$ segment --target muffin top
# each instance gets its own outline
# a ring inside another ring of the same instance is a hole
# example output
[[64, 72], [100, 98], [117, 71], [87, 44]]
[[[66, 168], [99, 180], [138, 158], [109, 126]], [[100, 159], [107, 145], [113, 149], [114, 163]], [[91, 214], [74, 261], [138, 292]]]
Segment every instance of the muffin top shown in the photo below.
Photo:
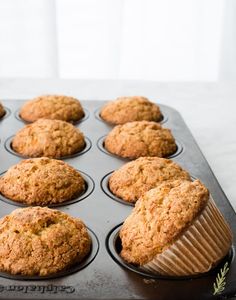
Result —
[[40, 157], [45, 156], [53, 158], [59, 158], [65, 156], [71, 155], [82, 150], [85, 146], [85, 141], [82, 132], [71, 124], [64, 121], [56, 120], [44, 119], [40, 119], [32, 124], [27, 125], [18, 131], [12, 141], [12, 148], [17, 152], [22, 155], [32, 157]]
[[180, 179], [187, 180], [191, 181], [190, 175], [185, 171], [177, 164], [171, 160], [162, 158], [154, 157], [141, 157], [136, 160], [129, 162], [124, 165], [119, 169], [113, 172], [109, 180], [109, 187], [112, 193], [124, 200], [130, 202], [136, 202], [140, 196], [149, 190], [160, 185], [162, 182], [172, 180]]
[[43, 276], [52, 274], [68, 268], [72, 265], [78, 263], [83, 260], [85, 256], [89, 253], [91, 245], [91, 240], [84, 224], [80, 219], [74, 218], [60, 211], [39, 207], [31, 207], [27, 208], [22, 208], [14, 210], [11, 214], [4, 217], [0, 221], [0, 270], [14, 274], [27, 275], [31, 276], [36, 275]]
[[46, 96], [41, 96], [31, 100], [25, 103], [20, 110], [20, 117], [24, 120], [28, 122], [33, 122], [41, 118], [51, 119], [55, 119], [72, 122], [75, 122], [79, 120], [84, 117], [84, 112], [79, 100], [75, 99], [76, 98], [60, 95], [44, 95]]
[[4, 116], [5, 112], [4, 108], [1, 102], [0, 103], [0, 118]]
[[122, 124], [133, 121], [140, 121], [144, 120], [149, 121], [155, 121], [157, 122], [162, 120], [162, 115], [159, 106], [149, 101], [147, 98], [139, 96], [134, 96], [130, 97], [120, 97], [115, 100], [110, 102], [103, 107], [100, 113], [101, 118], [107, 122], [113, 124]]
[[189, 226], [193, 220], [203, 209], [206, 205], [209, 198], [209, 193], [206, 187], [197, 179], [193, 182], [178, 180], [162, 183], [159, 187], [152, 189], [145, 193], [136, 203], [135, 207], [130, 215], [124, 223], [120, 232], [120, 236], [122, 243], [122, 248], [121, 255], [127, 262], [142, 265], [152, 260], [158, 254], [162, 252], [178, 239], [178, 236]]
[[150, 156], [165, 157], [172, 154], [176, 151], [177, 147], [175, 143], [174, 137], [172, 135], [170, 130], [162, 127], [160, 124], [154, 122], [144, 121], [138, 121], [136, 122], [129, 122], [123, 125], [119, 125], [115, 126], [111, 132], [106, 136], [104, 145], [107, 150], [112, 153], [122, 157], [127, 158], [133, 159], [144, 156]]
[[30, 205], [47, 205], [60, 203], [77, 197], [85, 191], [85, 181], [78, 171], [63, 161], [42, 157], [43, 158], [38, 158], [23, 160], [9, 169], [0, 179], [0, 192], [6, 197], [14, 201]]

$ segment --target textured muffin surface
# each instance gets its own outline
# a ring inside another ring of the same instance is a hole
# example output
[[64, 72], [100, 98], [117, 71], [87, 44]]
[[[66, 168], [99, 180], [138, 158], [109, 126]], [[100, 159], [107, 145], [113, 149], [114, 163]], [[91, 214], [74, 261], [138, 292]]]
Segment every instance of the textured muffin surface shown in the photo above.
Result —
[[100, 113], [101, 118], [107, 122], [114, 124], [122, 124], [133, 121], [140, 121], [144, 120], [149, 121], [161, 121], [162, 115], [159, 106], [149, 101], [147, 98], [139, 96], [134, 96], [130, 97], [120, 97], [115, 100], [110, 102], [103, 107]]
[[4, 108], [1, 102], [0, 103], [0, 118], [4, 116], [5, 112]]
[[105, 147], [108, 151], [121, 157], [133, 159], [144, 156], [151, 156], [164, 157], [168, 156], [172, 154], [176, 151], [177, 147], [175, 143], [174, 137], [172, 135], [170, 130], [162, 127], [160, 124], [154, 122], [144, 121], [139, 121], [135, 122], [129, 122], [123, 125], [119, 125], [115, 126], [105, 139], [104, 144]]
[[124, 223], [120, 232], [120, 236], [122, 243], [122, 248], [121, 255], [127, 262], [142, 265], [152, 260], [158, 254], [162, 252], [170, 246], [178, 237], [191, 223], [194, 219], [204, 208], [209, 198], [209, 193], [205, 186], [197, 179], [193, 182], [177, 180], [170, 182], [163, 183], [158, 187], [150, 190], [143, 195], [136, 203], [135, 207], [130, 215]]
[[37, 158], [24, 160], [13, 166], [0, 178], [0, 192], [6, 197], [17, 202], [24, 203], [30, 205], [47, 205], [60, 203], [77, 197], [85, 191], [85, 181], [78, 171], [63, 161], [47, 158]]
[[109, 180], [109, 187], [112, 193], [122, 199], [129, 202], [136, 202], [140, 196], [149, 190], [156, 187], [165, 181], [176, 180], [176, 179], [191, 180], [190, 175], [179, 166], [179, 165], [168, 159], [161, 158], [155, 157], [141, 157], [136, 160], [129, 162], [124, 165], [119, 169], [113, 172]]
[[31, 207], [29, 208], [21, 208], [14, 211], [0, 220], [0, 270], [13, 274], [30, 275], [28, 276], [36, 275], [43, 276], [53, 274], [66, 269], [75, 264], [81, 262], [90, 251], [91, 241], [84, 223], [79, 219], [74, 218], [60, 211], [39, 207]]
[[31, 100], [25, 103], [20, 110], [20, 117], [24, 120], [28, 122], [33, 122], [41, 118], [52, 119], [56, 119], [65, 121], [74, 122], [79, 120], [84, 117], [84, 112], [79, 100], [75, 99], [76, 98], [60, 95], [44, 95], [46, 96], [41, 96]]
[[12, 144], [12, 148], [17, 152], [22, 155], [32, 157], [40, 157], [44, 156], [54, 158], [59, 158], [65, 156], [71, 155], [82, 150], [85, 146], [85, 142], [84, 137], [82, 133], [79, 129], [68, 123], [60, 120], [40, 119], [32, 124], [26, 125], [23, 129], [19, 130], [13, 139]]

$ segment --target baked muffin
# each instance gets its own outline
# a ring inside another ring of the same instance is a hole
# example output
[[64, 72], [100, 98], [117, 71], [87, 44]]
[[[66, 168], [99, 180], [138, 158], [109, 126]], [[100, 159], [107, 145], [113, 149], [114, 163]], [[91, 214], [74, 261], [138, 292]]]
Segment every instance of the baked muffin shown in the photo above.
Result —
[[91, 240], [87, 230], [83, 222], [79, 219], [70, 216], [60, 211], [40, 207], [18, 208], [10, 214], [4, 217], [0, 221], [0, 270], [11, 274], [15, 274], [31, 276], [39, 275], [44, 276], [57, 273], [68, 268], [73, 265], [82, 261], [90, 251], [91, 245]]
[[190, 181], [191, 179], [190, 175], [185, 171], [177, 164], [171, 160], [162, 158], [154, 157], [142, 157], [135, 160], [127, 163], [113, 173], [109, 179], [109, 188], [113, 194], [122, 199], [128, 202], [135, 203], [140, 197], [143, 194], [147, 191], [160, 185], [162, 182], [179, 179], [188, 180]]
[[119, 125], [115, 126], [105, 139], [104, 145], [107, 150], [113, 154], [126, 158], [134, 159], [140, 157], [145, 156], [149, 156], [166, 157], [174, 153], [177, 149], [174, 138], [172, 135], [170, 130], [162, 127], [160, 124], [154, 122], [142, 121], [135, 122], [129, 122], [123, 125]]
[[65, 96], [59, 95], [44, 95], [46, 96], [41, 96], [31, 100], [25, 103], [20, 110], [19, 114], [22, 119], [28, 122], [33, 122], [41, 118], [62, 120], [70, 122], [74, 122], [78, 121], [84, 117], [84, 112], [79, 100], [72, 97]]
[[1, 118], [5, 115], [5, 111], [3, 106], [1, 102], [0, 103], [0, 118]]
[[110, 102], [104, 106], [101, 110], [100, 115], [102, 119], [109, 123], [117, 125], [118, 124], [123, 124], [128, 122], [137, 121], [144, 121], [142, 120], [150, 121], [154, 121], [158, 122], [162, 120], [163, 117], [160, 110], [159, 106], [149, 101], [147, 98], [139, 96], [134, 96], [130, 97], [120, 97], [115, 100]]
[[0, 190], [1, 194], [10, 199], [17, 202], [29, 205], [43, 205], [58, 204], [75, 198], [82, 194], [85, 190], [85, 181], [78, 171], [63, 161], [43, 157], [41, 158], [36, 158], [24, 160], [13, 166], [0, 178]]
[[12, 146], [13, 150], [22, 155], [32, 157], [40, 157], [44, 156], [54, 158], [58, 158], [74, 154], [81, 151], [85, 146], [85, 141], [82, 132], [71, 124], [64, 121], [58, 120], [41, 119], [31, 124], [27, 125], [23, 128], [19, 130], [15, 136], [12, 141]]
[[136, 205], [130, 216], [125, 221], [120, 232], [120, 236], [122, 243], [121, 257], [128, 262], [139, 266], [143, 269], [156, 273], [179, 276], [190, 275], [207, 272], [221, 260], [228, 252], [232, 243], [232, 234], [228, 225], [210, 197], [207, 189], [198, 179], [193, 182], [178, 180], [166, 182], [157, 187], [146, 192], [136, 203]]

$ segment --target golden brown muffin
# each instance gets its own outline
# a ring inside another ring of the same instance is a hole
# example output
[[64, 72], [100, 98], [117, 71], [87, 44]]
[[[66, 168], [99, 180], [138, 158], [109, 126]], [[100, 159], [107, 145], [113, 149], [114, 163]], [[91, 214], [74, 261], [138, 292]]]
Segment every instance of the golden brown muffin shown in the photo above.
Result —
[[141, 157], [136, 160], [129, 162], [124, 165], [119, 169], [113, 172], [109, 180], [109, 188], [113, 194], [126, 201], [129, 202], [135, 203], [138, 199], [143, 194], [149, 190], [158, 186], [164, 181], [177, 180], [175, 179], [191, 180], [190, 175], [185, 171], [177, 164], [171, 160], [162, 158], [154, 157]]
[[122, 248], [121, 255], [127, 262], [142, 266], [142, 268], [153, 272], [157, 272], [167, 275], [189, 275], [206, 272], [227, 254], [232, 242], [232, 234], [227, 224], [213, 202], [209, 200], [209, 193], [205, 186], [197, 179], [193, 182], [177, 180], [176, 181], [166, 182], [157, 187], [146, 192], [136, 203], [136, 205], [130, 216], [125, 221], [120, 232], [120, 236], [122, 243]]
[[25, 126], [25, 127], [18, 131], [12, 141], [12, 149], [22, 155], [32, 157], [40, 157], [44, 156], [54, 158], [58, 158], [74, 154], [81, 151], [85, 146], [85, 141], [82, 132], [71, 124], [59, 120], [39, 119], [39, 120], [31, 124]]
[[0, 118], [4, 116], [5, 115], [5, 111], [3, 106], [1, 102], [0, 103]]
[[119, 125], [115, 126], [105, 139], [104, 145], [107, 150], [113, 154], [126, 158], [134, 159], [140, 157], [145, 156], [149, 156], [166, 157], [172, 154], [176, 151], [177, 147], [175, 143], [174, 137], [172, 135], [170, 130], [162, 127], [160, 124], [154, 122], [142, 121], [135, 122], [129, 122], [123, 125]]
[[128, 122], [137, 121], [144, 121], [142, 120], [151, 121], [155, 121], [157, 122], [162, 120], [162, 115], [159, 106], [149, 101], [147, 98], [139, 96], [133, 96], [131, 97], [120, 97], [115, 100], [110, 102], [103, 107], [100, 113], [101, 118], [107, 122], [114, 124], [123, 124]]
[[82, 261], [89, 252], [91, 247], [91, 239], [83, 222], [79, 219], [70, 216], [60, 211], [39, 207], [30, 207], [28, 208], [22, 208], [14, 210], [11, 214], [4, 217], [0, 220], [0, 270], [8, 273], [32, 276], [35, 275], [44, 276], [57, 273], [68, 268], [73, 265]]
[[30, 205], [46, 205], [62, 203], [62, 202], [76, 198], [85, 191], [85, 181], [78, 171], [63, 161], [42, 157], [44, 158], [38, 158], [23, 160], [9, 169], [0, 179], [0, 192], [6, 197], [14, 201]]
[[46, 96], [41, 96], [31, 100], [25, 103], [20, 110], [20, 117], [24, 120], [28, 122], [33, 122], [41, 118], [62, 120], [70, 122], [74, 122], [78, 121], [84, 117], [84, 112], [79, 100], [72, 97], [65, 96], [59, 95], [44, 95]]

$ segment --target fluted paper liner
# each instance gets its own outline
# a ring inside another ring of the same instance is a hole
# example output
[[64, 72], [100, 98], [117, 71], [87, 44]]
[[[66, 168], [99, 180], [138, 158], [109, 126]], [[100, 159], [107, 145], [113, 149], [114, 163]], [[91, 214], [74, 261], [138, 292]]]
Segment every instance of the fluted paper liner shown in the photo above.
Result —
[[228, 252], [232, 243], [232, 234], [230, 229], [214, 202], [212, 198], [210, 198], [206, 206], [198, 217], [196, 217], [188, 229], [168, 248], [161, 253], [155, 256], [152, 260], [141, 267], [141, 269], [154, 273], [158, 273], [163, 275], [180, 276], [184, 276], [207, 272], [219, 262]]

